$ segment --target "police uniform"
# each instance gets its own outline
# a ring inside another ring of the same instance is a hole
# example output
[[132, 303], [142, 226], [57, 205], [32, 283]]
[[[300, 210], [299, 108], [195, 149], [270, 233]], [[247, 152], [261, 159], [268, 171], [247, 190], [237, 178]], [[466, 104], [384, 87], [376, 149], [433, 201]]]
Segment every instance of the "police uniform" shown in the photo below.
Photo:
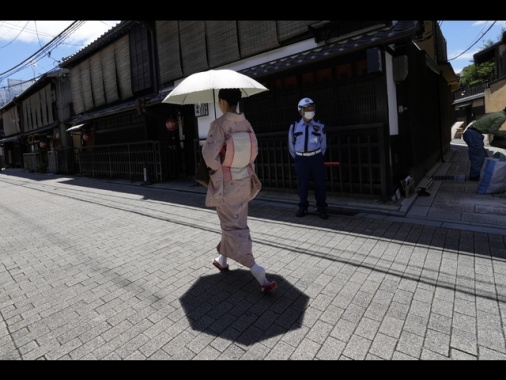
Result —
[[[308, 200], [309, 181], [312, 179], [314, 187], [316, 204], [317, 210], [322, 218], [327, 219], [326, 210], [328, 206], [326, 202], [326, 181], [324, 161], [324, 156], [327, 146], [327, 142], [324, 124], [313, 119], [306, 123], [303, 117], [297, 122], [293, 123], [290, 127], [288, 137], [288, 141], [289, 151], [295, 162], [295, 170], [298, 178], [299, 211], [296, 216], [305, 216], [309, 205]], [[313, 104], [310, 99], [306, 98], [299, 103], [299, 109], [304, 100], [309, 101]]]

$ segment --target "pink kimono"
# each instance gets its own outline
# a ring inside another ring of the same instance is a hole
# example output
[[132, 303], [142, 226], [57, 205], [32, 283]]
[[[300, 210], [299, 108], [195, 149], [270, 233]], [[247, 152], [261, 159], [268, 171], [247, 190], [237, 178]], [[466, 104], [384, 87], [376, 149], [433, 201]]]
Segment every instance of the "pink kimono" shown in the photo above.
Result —
[[[220, 223], [222, 234], [221, 240], [217, 247], [218, 252], [225, 257], [230, 258], [249, 268], [256, 264], [252, 251], [252, 242], [247, 221], [249, 201], [254, 198], [260, 189], [261, 185], [255, 173], [254, 161], [258, 150], [256, 137], [250, 124], [243, 114], [238, 114], [227, 112], [212, 123], [205, 143], [202, 148], [203, 157], [207, 165], [212, 170], [205, 201], [206, 207], [216, 207]], [[240, 153], [237, 149], [235, 158], [229, 158], [230, 154], [225, 158], [222, 150], [231, 134], [238, 132], [251, 132], [250, 138], [239, 140], [238, 144], [249, 144], [245, 153]], [[231, 161], [240, 162], [241, 167]], [[222, 166], [222, 161], [227, 164], [231, 166]]]

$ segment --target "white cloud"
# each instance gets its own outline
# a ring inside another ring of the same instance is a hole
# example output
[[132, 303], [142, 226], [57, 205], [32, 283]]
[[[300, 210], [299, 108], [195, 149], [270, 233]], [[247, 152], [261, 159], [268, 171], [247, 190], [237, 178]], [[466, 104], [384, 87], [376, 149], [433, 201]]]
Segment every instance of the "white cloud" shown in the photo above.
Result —
[[[5, 44], [13, 41], [20, 42], [45, 44], [53, 39], [71, 25], [75, 21], [64, 21], [60, 20], [52, 21], [0, 21], [0, 43]], [[95, 40], [120, 21], [87, 21], [70, 35], [64, 42], [71, 44], [87, 45]]]

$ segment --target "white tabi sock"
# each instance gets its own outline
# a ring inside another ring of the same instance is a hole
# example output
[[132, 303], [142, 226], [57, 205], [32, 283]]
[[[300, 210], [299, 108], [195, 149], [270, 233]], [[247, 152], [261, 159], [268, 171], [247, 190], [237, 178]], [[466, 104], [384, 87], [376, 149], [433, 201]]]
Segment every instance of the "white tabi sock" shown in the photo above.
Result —
[[266, 278], [265, 273], [265, 269], [257, 264], [254, 264], [250, 269], [252, 274], [257, 280], [261, 286], [265, 286], [269, 284], [269, 282]]
[[227, 257], [224, 256], [220, 254], [220, 256], [215, 259], [220, 265], [220, 266], [224, 268], [227, 267]]

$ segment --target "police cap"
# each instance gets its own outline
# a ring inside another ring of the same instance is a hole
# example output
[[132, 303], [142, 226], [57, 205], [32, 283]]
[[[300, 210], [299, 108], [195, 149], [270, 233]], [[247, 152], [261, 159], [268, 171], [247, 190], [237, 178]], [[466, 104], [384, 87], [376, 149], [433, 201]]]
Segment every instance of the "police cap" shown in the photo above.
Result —
[[307, 106], [314, 105], [314, 103], [312, 99], [306, 97], [306, 98], [301, 99], [298, 104], [298, 110], [300, 110], [302, 108], [309, 107]]

